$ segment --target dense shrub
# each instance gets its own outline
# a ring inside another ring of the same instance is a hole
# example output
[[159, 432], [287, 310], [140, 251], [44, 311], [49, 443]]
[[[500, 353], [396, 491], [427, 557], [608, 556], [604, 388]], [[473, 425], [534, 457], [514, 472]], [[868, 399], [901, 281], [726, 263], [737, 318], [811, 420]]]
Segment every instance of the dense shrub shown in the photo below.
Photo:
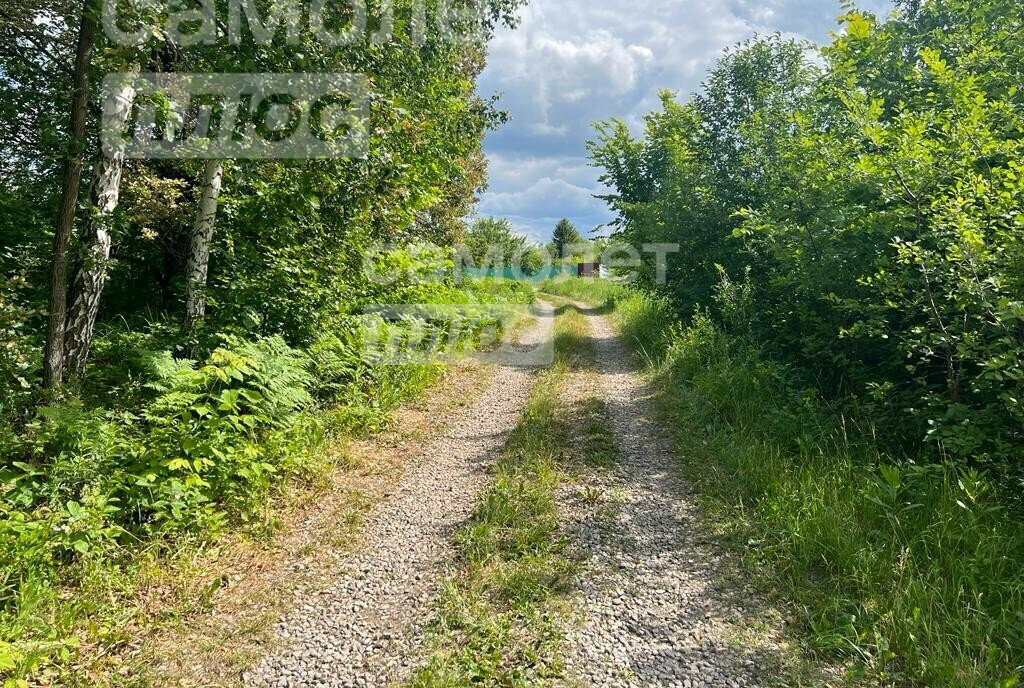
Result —
[[[398, 404], [438, 375], [437, 366], [376, 366], [362, 360], [358, 318], [369, 305], [521, 300], [522, 290], [490, 285], [457, 285], [444, 252], [463, 234], [476, 192], [485, 185], [483, 133], [504, 117], [476, 89], [489, 37], [499, 25], [513, 25], [520, 0], [487, 0], [457, 17], [451, 31], [437, 31], [431, 19], [420, 42], [414, 34], [416, 2], [384, 2], [394, 19], [391, 40], [380, 41], [380, 32], [354, 30], [350, 40], [329, 45], [306, 32], [297, 40], [262, 41], [249, 29], [229, 48], [225, 40], [179, 40], [166, 31], [171, 5], [118, 8], [122, 25], [141, 26], [145, 45], [121, 46], [94, 24], [103, 3], [11, 0], [0, 24], [0, 68], [0, 500], [0, 684], [46, 669], [48, 684], [64, 680], [50, 664], [74, 667], [75, 644], [91, 643], [125, 621], [111, 610], [131, 592], [133, 561], [206, 542], [230, 526], [265, 534], [272, 523], [269, 498], [294, 474], [307, 474], [326, 458], [319, 446], [330, 434], [378, 429]], [[337, 72], [340, 66], [366, 76], [372, 96], [357, 129], [367, 132], [365, 156], [230, 159], [213, 164], [189, 159], [109, 159], [99, 145], [105, 76], [118, 72], [283, 74]], [[385, 279], [376, 281], [366, 268], [376, 253]], [[58, 206], [73, 199], [69, 225], [58, 220]], [[79, 311], [62, 323], [60, 301]], [[77, 121], [84, 127], [83, 150], [75, 145]], [[202, 222], [195, 221], [200, 199], [207, 199]], [[54, 354], [44, 374], [43, 348]], [[72, 173], [80, 160], [81, 184]], [[447, 10], [433, 2], [430, 14]]]
[[1004, 0], [931, 0], [907, 5], [887, 22], [854, 10], [841, 18], [845, 31], [823, 50], [822, 68], [813, 65], [801, 45], [777, 37], [752, 41], [731, 52], [711, 71], [703, 91], [681, 104], [666, 94], [662, 111], [649, 115], [644, 139], [636, 140], [622, 123], [602, 124], [591, 154], [605, 170], [619, 238], [632, 243], [676, 242], [682, 250], [669, 256], [668, 283], [656, 285], [653, 264], [642, 269], [642, 283], [670, 296], [682, 315], [705, 309], [732, 334], [758, 343], [769, 358], [791, 365], [792, 374], [832, 399], [854, 398], [889, 444], [912, 452], [926, 443], [937, 462], [949, 457], [968, 464], [1018, 464], [1024, 435], [1024, 306], [1021, 296], [1024, 255], [1021, 92], [1021, 17], [1018, 6]]
[[4, 432], [5, 426], [24, 412], [31, 398], [33, 373], [39, 364], [38, 353], [28, 328], [32, 318], [31, 310], [22, 302], [21, 296], [25, 283], [21, 276], [13, 276], [5, 282], [0, 282], [0, 378], [3, 382], [0, 387], [0, 433]]

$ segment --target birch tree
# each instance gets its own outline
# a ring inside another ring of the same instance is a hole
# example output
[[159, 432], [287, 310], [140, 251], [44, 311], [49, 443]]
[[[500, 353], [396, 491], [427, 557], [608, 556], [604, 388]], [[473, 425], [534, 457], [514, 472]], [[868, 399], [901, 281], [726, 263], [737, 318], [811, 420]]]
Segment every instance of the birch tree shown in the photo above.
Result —
[[[72, 289], [65, 338], [65, 369], [71, 375], [79, 378], [83, 374], [90, 349], [101, 297], [106, 280], [112, 245], [111, 231], [114, 213], [119, 203], [124, 154], [123, 147], [116, 145], [106, 147], [95, 168], [92, 182], [90, 210], [86, 227], [82, 235], [80, 264]], [[130, 72], [123, 75], [105, 97], [103, 124], [106, 131], [124, 131], [131, 113], [135, 94], [134, 73]]]
[[208, 160], [204, 167], [204, 174], [199, 201], [190, 239], [190, 247], [186, 268], [186, 307], [184, 328], [189, 333], [205, 317], [207, 280], [210, 253], [223, 177], [223, 160]]

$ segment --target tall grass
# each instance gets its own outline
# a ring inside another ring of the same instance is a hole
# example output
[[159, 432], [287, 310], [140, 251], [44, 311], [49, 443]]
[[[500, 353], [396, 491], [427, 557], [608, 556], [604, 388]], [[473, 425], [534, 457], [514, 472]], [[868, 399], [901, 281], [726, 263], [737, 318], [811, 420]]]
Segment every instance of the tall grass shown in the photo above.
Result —
[[546, 280], [539, 285], [540, 291], [570, 299], [583, 300], [593, 305], [601, 306], [614, 304], [616, 300], [631, 293], [627, 287], [608, 280], [592, 278], [579, 278], [571, 277]]
[[[685, 328], [674, 321], [652, 296], [601, 285], [588, 295], [597, 303], [613, 292], [616, 318], [629, 339], [648, 355], [664, 423], [673, 433], [683, 469], [702, 496], [708, 516], [763, 582], [789, 600], [802, 618], [805, 646], [813, 652], [852, 658], [857, 672], [885, 684], [969, 687], [1020, 685], [1024, 667], [1024, 530], [999, 501], [989, 476], [973, 467], [917, 462], [914, 457], [891, 457], [874, 441], [869, 426], [824, 405], [812, 394], [791, 385], [786, 370], [762, 358], [753, 345], [732, 338], [701, 315]], [[574, 285], [575, 297], [588, 298], [584, 289]]]

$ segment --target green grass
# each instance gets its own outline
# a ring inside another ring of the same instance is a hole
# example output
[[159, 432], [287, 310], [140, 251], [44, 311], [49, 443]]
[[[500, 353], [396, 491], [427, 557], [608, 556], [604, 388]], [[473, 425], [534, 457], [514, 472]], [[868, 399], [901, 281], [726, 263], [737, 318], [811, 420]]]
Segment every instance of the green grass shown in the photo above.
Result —
[[608, 412], [604, 400], [598, 397], [590, 397], [581, 401], [574, 410], [581, 422], [581, 435], [578, 439], [579, 443], [577, 450], [578, 455], [589, 465], [601, 468], [610, 467], [618, 461], [619, 457], [617, 441], [608, 422]]
[[415, 673], [410, 685], [417, 688], [456, 686], [482, 686], [509, 687], [542, 685], [562, 676], [561, 651], [563, 621], [567, 611], [563, 597], [569, 588], [578, 566], [559, 531], [560, 513], [555, 499], [559, 484], [566, 478], [562, 467], [566, 451], [567, 431], [559, 397], [568, 371], [592, 357], [584, 317], [572, 309], [562, 309], [556, 327], [556, 363], [537, 378], [526, 408], [495, 468], [494, 485], [480, 498], [470, 523], [456, 535], [461, 561], [461, 572], [446, 584], [433, 629], [434, 652], [427, 663]]
[[626, 288], [611, 281], [602, 279], [570, 277], [566, 278], [558, 278], [545, 281], [539, 287], [540, 291], [573, 300], [582, 300], [595, 305], [603, 305], [611, 302], [627, 293]]
[[551, 280], [542, 283], [541, 290], [557, 296], [587, 303], [612, 314], [630, 346], [651, 365], [662, 356], [672, 337], [672, 308], [667, 300], [607, 280], [581, 278], [583, 279]]
[[661, 420], [673, 435], [683, 469], [701, 496], [708, 520], [766, 588], [788, 602], [801, 622], [799, 629], [808, 654], [850, 660], [854, 678], [880, 684], [969, 688], [1018, 686], [1024, 671], [1024, 527], [1000, 503], [988, 476], [972, 468], [888, 456], [874, 440], [868, 425], [825, 406], [815, 395], [793, 387], [782, 369], [700, 317], [685, 329], [663, 313], [654, 297], [602, 284], [588, 294], [585, 287], [573, 285], [574, 297], [601, 303], [614, 296], [615, 317], [630, 341], [645, 353], [657, 386]]

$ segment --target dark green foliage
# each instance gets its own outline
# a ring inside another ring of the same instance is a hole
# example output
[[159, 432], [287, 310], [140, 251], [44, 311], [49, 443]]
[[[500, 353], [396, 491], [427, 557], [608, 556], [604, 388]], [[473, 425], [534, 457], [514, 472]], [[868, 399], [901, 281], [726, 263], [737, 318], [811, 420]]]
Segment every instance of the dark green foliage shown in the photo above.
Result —
[[[682, 251], [669, 257], [668, 285], [659, 286], [685, 315], [705, 308], [733, 334], [747, 337], [829, 398], [854, 397], [869, 408], [877, 433], [910, 452], [926, 442], [935, 454], [963, 461], [1018, 463], [1024, 430], [1024, 302], [1021, 297], [1024, 256], [1024, 186], [1021, 181], [1020, 12], [1005, 0], [976, 3], [936, 0], [883, 23], [855, 11], [842, 18], [846, 31], [824, 50], [824, 71], [811, 67], [800, 46], [775, 37], [745, 44], [722, 60], [709, 77], [704, 92], [682, 105], [666, 96], [664, 111], [648, 116], [646, 138], [634, 141], [622, 124], [603, 125], [592, 151], [614, 193], [608, 199], [619, 213], [618, 235], [631, 243], [678, 242]], [[646, 266], [644, 282], [653, 286], [653, 266]]]
[[579, 245], [582, 241], [582, 236], [575, 226], [567, 219], [562, 219], [557, 223], [553, 233], [553, 258], [558, 259], [569, 257], [567, 252], [574, 245]]
[[[763, 203], [772, 196], [779, 148], [790, 126], [793, 109], [805, 100], [817, 73], [807, 62], [804, 45], [774, 37], [743, 44], [723, 57], [708, 77], [704, 91], [682, 105], [668, 92], [662, 94], [664, 111], [648, 115], [646, 139], [635, 141], [625, 123], [619, 121], [597, 124], [599, 139], [589, 145], [593, 159], [604, 171], [603, 179], [614, 192], [604, 198], [617, 213], [615, 238], [639, 247], [648, 243], [679, 243], [680, 251], [670, 257], [667, 289], [685, 313], [709, 301], [721, 265], [734, 272], [748, 260], [731, 236], [742, 220], [736, 214], [742, 208]], [[656, 269], [649, 253], [641, 281], [652, 286]]]
[[701, 317], [674, 339], [659, 369], [662, 405], [690, 477], [699, 486], [713, 512], [726, 521], [733, 544], [742, 549], [751, 566], [772, 576], [771, 586], [798, 601], [804, 610], [806, 645], [812, 651], [858, 659], [869, 676], [911, 685], [974, 686], [1018, 686], [1023, 663], [1024, 536], [999, 499], [992, 476], [952, 464], [899, 463], [881, 452], [856, 419], [839, 415], [816, 403], [811, 394], [793, 387], [786, 370], [760, 359], [757, 354]]
[[[260, 530], [268, 520], [269, 497], [281, 488], [286, 477], [304, 478], [322, 469], [322, 442], [340, 433], [358, 433], [379, 429], [396, 406], [438, 376], [438, 366], [369, 366], [362, 358], [356, 323], [336, 334], [322, 336], [305, 352], [288, 346], [280, 336], [250, 341], [227, 335], [202, 363], [151, 348], [172, 334], [155, 325], [148, 336], [115, 330], [99, 339], [98, 356], [120, 363], [87, 382], [94, 391], [101, 383], [114, 397], [99, 405], [99, 399], [71, 399], [40, 409], [17, 431], [4, 436], [0, 494], [0, 649], [15, 653], [11, 668], [17, 675], [62, 659], [44, 648], [36, 655], [24, 653], [38, 644], [47, 614], [68, 615], [66, 633], [74, 627], [75, 611], [56, 598], [62, 587], [74, 586], [95, 567], [126, 567], [142, 543], [168, 543], [187, 537], [207, 542], [228, 526]], [[521, 284], [474, 283], [459, 290], [434, 284], [428, 294], [453, 301], [515, 302], [531, 299], [531, 291]]]
[[30, 397], [33, 375], [39, 364], [38, 352], [34, 350], [32, 337], [28, 329], [34, 313], [23, 302], [24, 279], [19, 276], [13, 276], [5, 283], [0, 285], [0, 377], [5, 383], [0, 388], [0, 417], [11, 417], [23, 409]]
[[[456, 286], [448, 257], [425, 245], [449, 246], [465, 232], [463, 219], [485, 179], [481, 137], [504, 117], [475, 92], [490, 33], [500, 24], [513, 24], [519, 0], [495, 0], [480, 4], [473, 38], [463, 42], [432, 32], [417, 46], [409, 34], [412, 2], [395, 1], [395, 40], [378, 45], [367, 35], [345, 46], [328, 46], [305, 33], [296, 46], [282, 40], [259, 46], [246, 34], [238, 47], [220, 35], [213, 45], [171, 45], [157, 25], [142, 50], [118, 50], [101, 35], [94, 51], [83, 188], [96, 164], [100, 79], [133, 63], [145, 72], [356, 72], [372, 82], [369, 153], [360, 159], [227, 160], [210, 256], [205, 320], [187, 335], [182, 334], [185, 270], [202, 174], [201, 160], [129, 160], [123, 169], [119, 206], [111, 222], [113, 249], [85, 378], [53, 393], [39, 390], [52, 236], [67, 136], [70, 80], [65, 57], [73, 52], [81, 3], [13, 1], [0, 12], [0, 335], [0, 682], [73, 666], [77, 641], [95, 642], [109, 624], [115, 593], [129, 591], [133, 560], [147, 552], [208, 541], [228, 527], [263, 533], [271, 529], [270, 499], [290, 477], [305, 477], [323, 468], [325, 438], [379, 429], [397, 405], [438, 376], [438, 366], [375, 366], [363, 361], [358, 316], [372, 304], [500, 302], [529, 300], [527, 288], [474, 282]], [[93, 599], [89, 584], [117, 580]], [[83, 192], [77, 231], [89, 213]], [[367, 264], [388, 278], [376, 280]]]

